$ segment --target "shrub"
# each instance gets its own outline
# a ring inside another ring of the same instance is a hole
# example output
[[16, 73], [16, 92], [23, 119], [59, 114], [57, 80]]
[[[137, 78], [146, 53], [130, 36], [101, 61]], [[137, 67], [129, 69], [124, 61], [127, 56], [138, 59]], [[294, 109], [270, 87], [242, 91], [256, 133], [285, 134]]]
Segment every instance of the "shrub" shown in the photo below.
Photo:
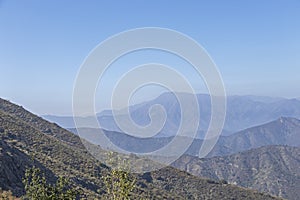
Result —
[[35, 167], [26, 170], [25, 174], [25, 178], [23, 180], [23, 185], [24, 183], [26, 193], [23, 199], [28, 200], [73, 200], [77, 199], [78, 193], [77, 191], [70, 186], [69, 182], [66, 178], [62, 177], [59, 177], [56, 183], [57, 184], [51, 185], [52, 184], [47, 184], [44, 174], [42, 174], [40, 169]]
[[108, 198], [108, 199], [117, 200], [129, 200], [130, 198], [130, 194], [133, 190], [135, 188], [136, 180], [135, 178], [130, 176], [128, 171], [129, 169], [128, 164], [125, 159], [120, 158], [120, 156], [119, 156], [114, 153], [110, 152], [108, 156], [110, 160], [109, 161], [112, 166], [119, 166], [116, 168], [112, 168], [110, 173], [102, 178], [103, 178], [106, 187]]
[[0, 200], [13, 200], [17, 199], [13, 196], [11, 191], [6, 192], [8, 191], [2, 191], [0, 188]]

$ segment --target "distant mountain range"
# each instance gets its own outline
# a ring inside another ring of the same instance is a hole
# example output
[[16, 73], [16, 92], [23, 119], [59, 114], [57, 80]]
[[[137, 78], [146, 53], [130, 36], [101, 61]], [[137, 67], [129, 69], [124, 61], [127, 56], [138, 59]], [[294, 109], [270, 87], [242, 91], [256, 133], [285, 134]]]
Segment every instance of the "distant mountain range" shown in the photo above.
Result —
[[227, 155], [244, 151], [264, 146], [273, 145], [285, 145], [297, 147], [300, 147], [300, 120], [293, 118], [282, 117], [276, 120], [262, 125], [246, 129], [230, 136], [220, 137], [217, 143], [212, 151], [209, 155], [210, 157], [218, 155]]
[[[226, 119], [223, 131], [224, 136], [229, 135], [238, 131], [278, 119], [280, 117], [289, 117], [300, 118], [300, 100], [296, 99], [291, 99], [255, 96], [229, 96], [227, 99], [227, 110]], [[162, 105], [165, 109], [168, 116], [165, 125], [157, 137], [167, 137], [175, 135], [179, 125], [180, 124], [181, 114], [179, 103], [173, 93], [165, 93], [152, 100], [136, 105], [130, 106], [129, 108], [132, 119], [139, 125], [145, 126], [150, 123], [150, 119], [148, 113], [150, 107], [156, 104]], [[197, 136], [200, 139], [202, 139], [206, 131], [210, 121], [211, 111], [210, 95], [199, 94], [197, 95], [200, 111], [200, 125]], [[98, 120], [102, 128], [108, 130], [113, 131], [122, 132], [116, 124], [111, 110], [106, 110], [97, 114]], [[58, 116], [46, 115], [42, 117], [65, 128], [74, 128], [75, 126], [72, 116]], [[86, 128], [96, 128], [89, 122], [91, 117], [81, 118], [87, 123]], [[191, 98], [191, 94], [180, 93], [187, 101]], [[188, 121], [195, 121], [191, 115]], [[122, 119], [122, 116], [117, 116], [121, 119]], [[190, 130], [186, 130], [188, 133]]]
[[200, 158], [185, 155], [172, 164], [177, 168], [184, 170], [198, 176], [218, 180], [225, 180], [230, 183], [266, 192], [289, 199], [297, 200], [300, 199], [300, 148], [284, 146], [267, 146], [228, 156], [199, 159]]
[[[21, 181], [24, 176], [24, 170], [33, 165], [40, 167], [45, 174], [49, 182], [53, 182], [60, 175], [67, 176], [76, 187], [83, 192], [83, 198], [88, 199], [104, 199], [105, 189], [101, 176], [110, 173], [110, 168], [92, 157], [82, 144], [80, 138], [55, 124], [48, 122], [18, 106], [0, 98], [0, 187], [5, 190], [11, 190], [14, 196], [20, 197], [24, 192], [24, 187]], [[279, 199], [264, 193], [260, 193], [252, 190], [242, 188], [222, 182], [200, 178], [171, 167], [167, 167], [157, 171], [141, 174], [129, 174], [137, 178], [137, 187], [131, 195], [133, 199], [232, 199], [256, 199], [260, 200]], [[96, 146], [92, 147], [98, 149], [100, 153], [107, 153]], [[34, 160], [31, 159], [32, 155], [34, 155]]]
[[[265, 124], [250, 128], [244, 130], [229, 136], [221, 136], [212, 150], [207, 157], [220, 156], [228, 155], [268, 145], [287, 145], [296, 147], [300, 147], [300, 120], [294, 118], [280, 117], [279, 119]], [[79, 128], [81, 136], [96, 144], [100, 144], [95, 135], [104, 133], [114, 144], [130, 152], [143, 153], [151, 152], [163, 147], [172, 141], [173, 137], [147, 138], [138, 138], [120, 132], [103, 130], [103, 132], [93, 128]], [[186, 153], [189, 155], [198, 156], [199, 151], [203, 141], [202, 139], [195, 139]], [[78, 130], [74, 129], [69, 129], [76, 134]], [[182, 137], [181, 140], [186, 140], [187, 138]]]

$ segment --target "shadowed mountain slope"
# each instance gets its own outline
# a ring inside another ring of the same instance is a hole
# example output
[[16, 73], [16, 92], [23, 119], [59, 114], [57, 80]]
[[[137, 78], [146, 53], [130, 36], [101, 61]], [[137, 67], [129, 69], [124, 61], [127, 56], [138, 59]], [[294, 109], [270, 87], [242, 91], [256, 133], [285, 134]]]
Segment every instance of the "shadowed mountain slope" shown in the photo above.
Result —
[[175, 162], [173, 166], [191, 173], [198, 176], [218, 180], [226, 180], [227, 182], [269, 193], [286, 198], [295, 200], [300, 199], [300, 148], [284, 146], [267, 146], [228, 156], [199, 159], [200, 158], [185, 155]]

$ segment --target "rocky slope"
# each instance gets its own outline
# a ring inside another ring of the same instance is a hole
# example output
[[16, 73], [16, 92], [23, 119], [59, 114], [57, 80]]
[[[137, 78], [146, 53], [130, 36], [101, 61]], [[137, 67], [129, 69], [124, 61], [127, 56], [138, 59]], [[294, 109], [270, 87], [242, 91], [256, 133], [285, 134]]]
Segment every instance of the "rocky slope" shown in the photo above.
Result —
[[180, 169], [185, 170], [193, 174], [201, 177], [205, 177], [216, 180], [226, 180], [227, 182], [269, 193], [289, 199], [293, 199], [295, 200], [300, 199], [300, 148], [284, 146], [268, 146], [228, 156], [199, 159], [200, 158], [185, 155], [175, 162], [174, 166]]

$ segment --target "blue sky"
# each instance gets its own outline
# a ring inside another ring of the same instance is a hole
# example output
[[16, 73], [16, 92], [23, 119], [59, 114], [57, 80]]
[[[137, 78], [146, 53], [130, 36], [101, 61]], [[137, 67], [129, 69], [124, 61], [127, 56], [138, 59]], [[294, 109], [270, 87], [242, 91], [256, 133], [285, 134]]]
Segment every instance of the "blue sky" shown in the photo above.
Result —
[[[228, 94], [247, 94], [273, 96], [281, 96], [291, 98], [300, 96], [300, 1], [294, 0], [220, 1], [163, 1], [157, 0], [145, 1], [141, 0], [121, 1], [32, 1], [0, 0], [0, 96], [22, 105], [33, 112], [40, 114], [53, 114], [66, 115], [71, 114], [72, 91], [77, 72], [84, 59], [95, 46], [110, 36], [129, 29], [144, 27], [162, 27], [176, 30], [192, 37], [206, 49], [219, 68]], [[108, 103], [104, 101], [99, 107], [106, 107]], [[160, 56], [149, 56], [154, 59], [161, 59]], [[200, 87], [197, 92], [205, 92]], [[150, 57], [145, 56], [145, 62]]]

